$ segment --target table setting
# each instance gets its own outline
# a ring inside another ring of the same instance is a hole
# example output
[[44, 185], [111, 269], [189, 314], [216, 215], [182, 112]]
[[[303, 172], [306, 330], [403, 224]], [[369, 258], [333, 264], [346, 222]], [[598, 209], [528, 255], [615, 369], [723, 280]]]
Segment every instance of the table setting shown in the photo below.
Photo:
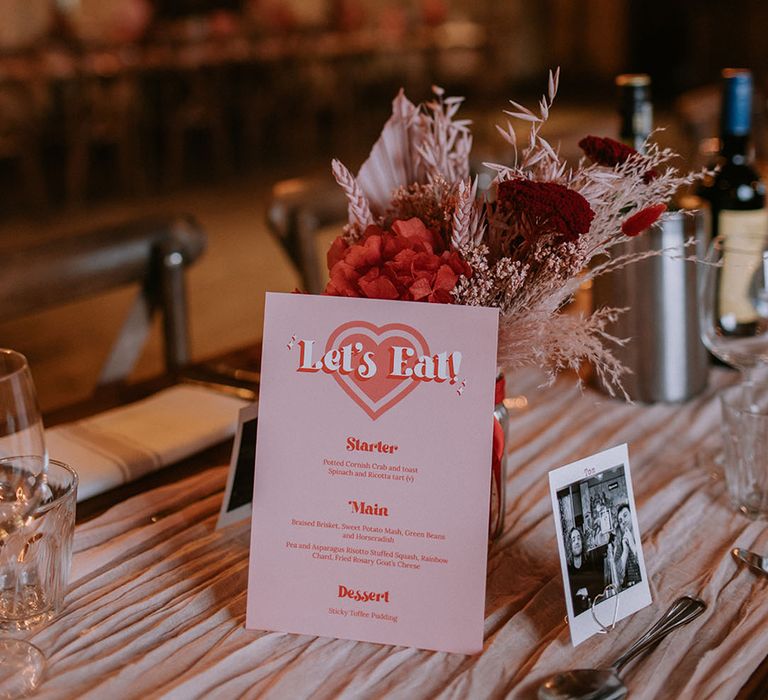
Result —
[[[686, 589], [713, 603], [699, 620], [672, 633], [668, 643], [626, 668], [621, 677], [637, 697], [735, 697], [765, 657], [758, 644], [768, 613], [762, 602], [766, 581], [734, 561], [729, 550], [738, 545], [763, 553], [768, 544], [762, 523], [735, 516], [728, 504], [724, 480], [698, 464], [695, 452], [718, 419], [717, 386], [731, 381], [730, 373], [720, 369], [706, 393], [684, 408], [619, 404], [598, 394], [579, 392], [568, 377], [541, 391], [541, 373], [518, 372], [519, 389], [531, 398], [527, 407], [512, 413], [517, 429], [507, 452], [520, 467], [509, 473], [506, 530], [490, 549], [483, 653], [467, 656], [301, 635], [249, 632], [244, 629], [248, 552], [248, 523], [215, 531], [228, 466], [222, 463], [181, 481], [144, 492], [77, 526], [68, 591], [59, 617], [25, 638], [46, 652], [49, 675], [34, 697], [100, 697], [112, 692], [122, 697], [284, 696], [357, 697], [386, 692], [394, 697], [481, 696], [535, 697], [537, 686], [554, 673], [570, 668], [609, 665]], [[626, 438], [633, 447], [639, 515], [653, 588], [664, 604], [641, 612], [609, 635], [597, 635], [575, 654], [569, 642], [557, 558], [543, 555], [555, 539], [540, 470], [569, 458], [571, 441], [586, 436], [588, 450]], [[562, 404], [563, 392], [573, 410], [553, 421], [554, 409]], [[552, 442], [553, 431], [564, 436], [559, 444]], [[590, 421], [583, 413], [602, 416]]]
[[[762, 339], [767, 319], [764, 235], [742, 249], [716, 236], [703, 260], [684, 247], [632, 254], [610, 250], [663, 223], [673, 195], [705, 175], [679, 172], [668, 163], [675, 154], [650, 142], [640, 151], [606, 137], [584, 136], [580, 162], [567, 164], [541, 134], [558, 91], [559, 71], [554, 71], [536, 112], [514, 102], [506, 115], [528, 131], [524, 145], [510, 122], [498, 130], [516, 155], [513, 163], [487, 164], [497, 175], [489, 192], [479, 192], [469, 172], [470, 124], [456, 116], [463, 101], [435, 88], [432, 101], [414, 106], [401, 91], [378, 141], [355, 176], [337, 159], [332, 173], [349, 200], [348, 221], [328, 252], [329, 283], [322, 295], [268, 293], [258, 367], [233, 366], [224, 356], [130, 402], [78, 412], [78, 419], [43, 428], [26, 359], [12, 350], [0, 350], [0, 464], [12, 464], [0, 488], [0, 648], [3, 652], [0, 698], [382, 697], [645, 698], [758, 698], [768, 686], [768, 533], [767, 416]], [[622, 386], [626, 368], [611, 349], [633, 341], [610, 333], [623, 308], [599, 307], [586, 315], [569, 302], [585, 283], [657, 255], [674, 255], [699, 269], [698, 305], [702, 343], [726, 364], [709, 366], [706, 384], [685, 401], [634, 403]], [[246, 453], [253, 497], [243, 518], [216, 526]], [[257, 418], [259, 432], [245, 433], [245, 420]]]

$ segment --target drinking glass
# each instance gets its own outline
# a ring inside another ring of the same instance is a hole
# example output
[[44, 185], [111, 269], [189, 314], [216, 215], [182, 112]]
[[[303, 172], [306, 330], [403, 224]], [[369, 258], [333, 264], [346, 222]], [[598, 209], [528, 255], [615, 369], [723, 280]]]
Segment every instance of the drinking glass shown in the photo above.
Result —
[[[48, 458], [45, 446], [42, 420], [28, 364], [24, 356], [12, 350], [0, 349], [0, 571], [13, 564], [13, 558], [19, 556], [23, 548], [24, 531], [33, 513], [50, 493], [46, 480]], [[45, 663], [42, 653], [34, 646], [24, 641], [11, 638], [0, 638], [0, 698], [17, 697], [35, 688], [41, 678]], [[0, 610], [12, 605], [17, 593], [14, 577], [4, 577], [0, 578]]]
[[728, 491], [732, 505], [741, 513], [752, 519], [768, 517], [768, 384], [756, 384], [750, 381], [730, 387], [720, 394], [723, 421], [722, 428], [725, 457], [724, 469]]
[[[740, 371], [743, 384], [749, 392], [751, 387], [760, 386], [759, 376], [768, 370], [768, 249], [765, 234], [741, 231], [737, 235], [716, 237], [710, 244], [704, 263], [700, 268], [698, 305], [701, 338], [703, 343], [714, 356]], [[699, 462], [727, 470], [734, 465], [724, 463], [726, 458], [733, 459], [733, 453], [729, 444], [725, 454], [719, 449], [704, 449], [698, 456]], [[723, 433], [726, 440], [732, 439]]]
[[744, 234], [733, 237], [717, 237], [711, 242], [701, 274], [699, 292], [699, 312], [701, 339], [713, 355], [741, 371], [744, 379], [750, 379], [759, 369], [768, 367], [768, 252], [765, 235]]

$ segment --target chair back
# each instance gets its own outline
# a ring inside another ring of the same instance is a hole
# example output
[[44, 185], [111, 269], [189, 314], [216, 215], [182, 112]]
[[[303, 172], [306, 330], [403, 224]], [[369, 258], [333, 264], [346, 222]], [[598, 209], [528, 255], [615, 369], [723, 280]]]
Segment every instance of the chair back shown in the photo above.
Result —
[[153, 314], [158, 311], [162, 313], [166, 369], [172, 372], [190, 362], [190, 350], [185, 277], [184, 269], [199, 258], [206, 246], [206, 234], [190, 216], [143, 219], [8, 251], [0, 257], [0, 322], [36, 313], [55, 306], [93, 296], [134, 283], [140, 284], [139, 292], [97, 381], [99, 386], [126, 379], [139, 357], [150, 330]]
[[271, 231], [282, 245], [299, 272], [306, 291], [314, 294], [321, 293], [324, 288], [322, 268], [325, 262], [318, 257], [316, 235], [321, 229], [332, 224], [338, 224], [339, 234], [347, 220], [347, 203], [342, 189], [330, 179], [297, 178], [278, 182], [273, 188], [267, 211], [267, 222]]

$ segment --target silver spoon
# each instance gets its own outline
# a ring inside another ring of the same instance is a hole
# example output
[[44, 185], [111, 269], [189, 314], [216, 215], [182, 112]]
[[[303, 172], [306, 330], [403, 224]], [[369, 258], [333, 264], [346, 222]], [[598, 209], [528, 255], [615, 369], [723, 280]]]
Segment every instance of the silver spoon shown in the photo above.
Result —
[[733, 548], [732, 553], [733, 557], [747, 565], [750, 569], [759, 574], [766, 576], [768, 576], [768, 557], [761, 556], [749, 550], [738, 548]]
[[674, 629], [691, 621], [706, 609], [706, 605], [702, 600], [689, 596], [683, 596], [674, 602], [667, 612], [619, 658], [610, 667], [598, 669], [577, 669], [554, 675], [547, 679], [538, 689], [538, 700], [613, 700], [626, 697], [628, 690], [618, 676], [619, 670], [635, 657], [655, 645]]

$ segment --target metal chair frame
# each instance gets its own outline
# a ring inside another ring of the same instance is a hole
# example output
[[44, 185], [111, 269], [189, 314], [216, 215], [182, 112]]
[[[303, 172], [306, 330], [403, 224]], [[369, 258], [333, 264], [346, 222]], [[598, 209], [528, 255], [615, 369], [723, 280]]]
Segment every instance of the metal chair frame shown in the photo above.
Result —
[[341, 189], [331, 181], [300, 178], [281, 182], [275, 185], [267, 211], [267, 222], [270, 229], [284, 248], [301, 275], [303, 284], [310, 293], [322, 293], [324, 285], [321, 270], [321, 262], [318, 258], [315, 242], [315, 236], [318, 230], [331, 224], [339, 223], [339, 231], [347, 218], [346, 199]]
[[0, 257], [0, 322], [26, 316], [64, 303], [86, 298], [134, 283], [140, 283], [140, 290], [101, 371], [97, 387], [126, 379], [138, 359], [151, 329], [151, 322], [155, 311], [162, 311], [165, 361], [167, 371], [176, 371], [190, 361], [190, 348], [185, 268], [199, 258], [206, 246], [206, 235], [192, 217], [168, 217], [138, 220], [11, 251]]

